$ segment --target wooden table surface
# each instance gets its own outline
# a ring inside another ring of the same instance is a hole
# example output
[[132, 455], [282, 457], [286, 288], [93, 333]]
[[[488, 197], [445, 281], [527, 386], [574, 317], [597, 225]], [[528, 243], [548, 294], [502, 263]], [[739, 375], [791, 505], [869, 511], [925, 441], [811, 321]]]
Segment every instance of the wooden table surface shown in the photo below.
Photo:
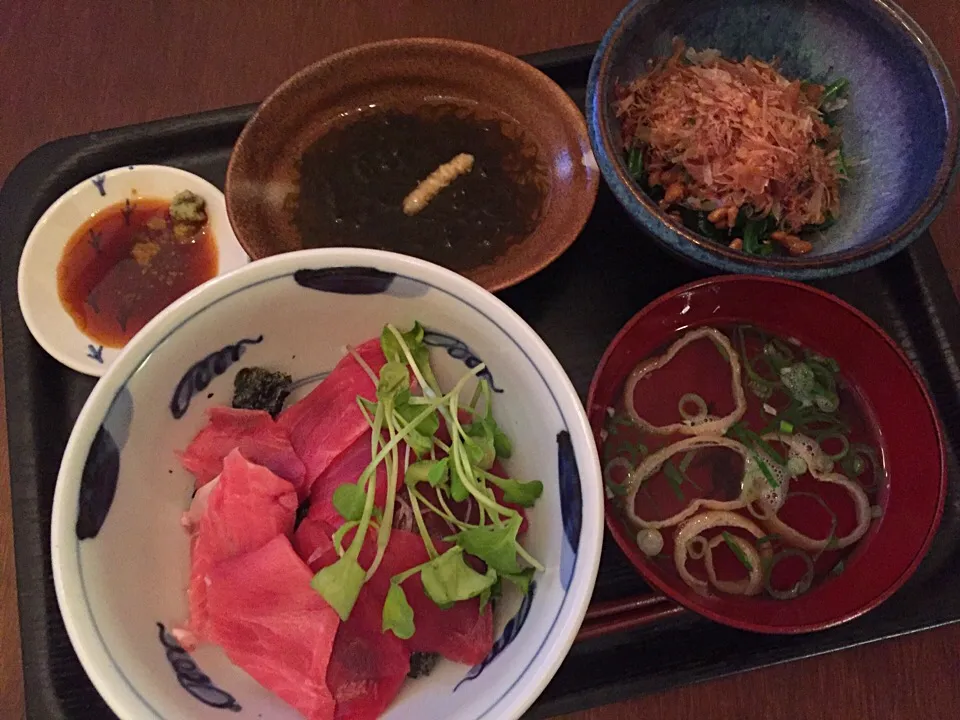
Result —
[[[625, 0], [221, 0], [134, 0], [130, 2], [51, 0], [0, 0], [0, 178], [5, 178], [18, 160], [36, 146], [57, 137], [260, 100], [296, 70], [334, 51], [366, 41], [405, 36], [449, 36], [486, 44], [519, 54], [598, 40]], [[664, 693], [571, 716], [583, 720], [642, 718], [717, 720], [745, 716], [765, 720], [921, 718], [960, 718], [960, 686], [955, 677], [960, 624], [897, 640]], [[24, 713], [11, 526], [5, 404], [0, 406], [0, 720], [20, 718]], [[921, 22], [947, 60], [955, 77], [960, 78], [960, 2], [931, 0], [902, 0], [903, 5]], [[955, 290], [960, 286], [960, 251], [952, 231], [960, 225], [960, 209], [955, 197], [933, 229]]]

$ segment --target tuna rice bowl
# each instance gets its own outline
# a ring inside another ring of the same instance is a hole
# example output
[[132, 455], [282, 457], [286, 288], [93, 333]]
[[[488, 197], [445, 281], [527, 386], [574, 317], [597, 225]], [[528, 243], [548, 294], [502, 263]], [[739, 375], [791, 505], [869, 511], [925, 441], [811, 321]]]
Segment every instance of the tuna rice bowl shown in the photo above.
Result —
[[53, 512], [51, 547], [58, 602], [74, 649], [96, 689], [119, 719], [198, 720], [222, 716], [271, 720], [384, 718], [388, 720], [519, 718], [542, 692], [572, 644], [588, 606], [600, 557], [603, 510], [599, 463], [580, 398], [543, 341], [497, 298], [455, 273], [413, 258], [372, 250], [342, 248], [302, 251], [264, 260], [205, 285], [161, 314], [132, 341], [92, 392], [78, 418], [61, 463]]
[[334, 370], [303, 398], [272, 415], [290, 388], [290, 375], [256, 367], [237, 374], [233, 404], [247, 407], [213, 407], [207, 422], [179, 458], [196, 479], [196, 493], [181, 522], [191, 538], [190, 618], [172, 633], [188, 651], [207, 641], [222, 647], [232, 661], [311, 720], [376, 718], [385, 710], [407, 678], [427, 674], [440, 657], [471, 666], [482, 662], [494, 644], [492, 607], [507, 582], [525, 594], [541, 563], [523, 548], [527, 508], [534, 505], [544, 489], [541, 481], [511, 479], [502, 464], [512, 453], [511, 441], [495, 422], [490, 383], [482, 377], [469, 397], [463, 389], [486, 368], [478, 363], [452, 389], [442, 389], [433, 374], [420, 323], [404, 332], [388, 324], [379, 336], [350, 349]]

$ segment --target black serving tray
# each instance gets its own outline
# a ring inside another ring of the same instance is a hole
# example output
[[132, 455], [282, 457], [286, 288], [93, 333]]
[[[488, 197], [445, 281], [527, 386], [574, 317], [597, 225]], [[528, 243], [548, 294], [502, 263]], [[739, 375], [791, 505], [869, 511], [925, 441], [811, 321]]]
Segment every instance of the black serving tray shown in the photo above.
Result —
[[[59, 462], [73, 424], [95, 381], [57, 364], [32, 340], [20, 314], [17, 297], [17, 268], [24, 241], [45, 208], [76, 183], [109, 167], [146, 163], [170, 164], [192, 171], [221, 186], [231, 148], [255, 106], [244, 106], [58, 140], [33, 151], [10, 174], [0, 196], [0, 298], [19, 605], [28, 718], [39, 720], [104, 720], [114, 717], [90, 684], [69, 643], [56, 603], [49, 550], [50, 514]], [[944, 423], [949, 448], [950, 486], [944, 518], [929, 554], [912, 580], [882, 607], [837, 629], [801, 636], [768, 636], [735, 631], [686, 613], [632, 631], [610, 634], [576, 644], [554, 679], [530, 712], [530, 718], [548, 717], [664, 689], [887, 638], [960, 620], [960, 477], [957, 460], [960, 443], [960, 371], [954, 351], [960, 334], [960, 308], [930, 236], [925, 235], [904, 252], [874, 269], [816, 284], [864, 310], [898, 341], [930, 387]], [[545, 271], [500, 295], [550, 344], [583, 398], [605, 345], [635, 312], [660, 294], [698, 277], [699, 272], [661, 251], [633, 225], [605, 187], [601, 189], [594, 213], [574, 247]], [[594, 46], [580, 46], [525, 58], [557, 81], [581, 105]], [[594, 599], [611, 600], [651, 592], [608, 537]]]

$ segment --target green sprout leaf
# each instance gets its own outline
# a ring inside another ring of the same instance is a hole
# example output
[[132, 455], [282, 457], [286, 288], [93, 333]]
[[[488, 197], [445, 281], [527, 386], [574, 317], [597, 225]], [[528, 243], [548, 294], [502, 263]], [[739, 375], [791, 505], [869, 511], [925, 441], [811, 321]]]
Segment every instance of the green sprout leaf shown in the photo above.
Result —
[[[398, 340], [388, 326], [384, 326], [380, 337], [381, 347], [388, 361], [391, 362], [406, 364], [407, 360]], [[422, 345], [424, 334], [424, 330], [419, 322], [415, 322], [413, 328], [406, 332], [401, 333], [401, 336], [408, 349], [412, 351]]]
[[449, 458], [444, 458], [435, 462], [428, 472], [427, 477], [429, 484], [433, 487], [439, 487], [445, 484], [449, 475]]
[[456, 502], [464, 502], [470, 494], [465, 484], [459, 467], [455, 464], [453, 466], [453, 472], [450, 473], [450, 497]]
[[456, 546], [424, 565], [421, 571], [421, 578], [426, 594], [438, 605], [442, 607], [480, 595], [494, 584], [497, 578], [496, 571], [489, 567], [486, 574], [478, 573], [465, 562], [462, 548]]
[[412, 350], [412, 355], [418, 368], [431, 389], [438, 394], [440, 393], [439, 384], [433, 372], [429, 359], [429, 348], [425, 345], [421, 344]]
[[512, 443], [508, 436], [498, 427], [496, 427], [494, 433], [494, 448], [497, 456], [504, 459], [509, 459], [512, 454]]
[[398, 583], [391, 583], [382, 612], [382, 632], [392, 631], [396, 637], [405, 640], [411, 638], [415, 631], [414, 616], [413, 609], [409, 604], [402, 588]]
[[410, 487], [422, 482], [427, 482], [433, 487], [437, 487], [443, 485], [446, 481], [449, 474], [448, 466], [449, 462], [448, 458], [444, 458], [439, 460], [422, 460], [412, 464], [406, 469], [405, 482]]
[[522, 523], [522, 517], [516, 515], [501, 526], [486, 525], [466, 529], [454, 536], [457, 545], [466, 552], [482, 560], [491, 568], [500, 573], [509, 574], [519, 574], [521, 569], [517, 561], [517, 534]]
[[628, 171], [633, 178], [640, 180], [643, 176], [643, 152], [641, 148], [632, 148], [628, 153], [627, 159]]
[[[400, 417], [404, 420], [405, 424], [409, 424], [419, 415], [423, 412], [423, 405], [410, 404], [409, 399], [409, 395], [406, 401], [401, 403], [401, 398], [398, 396], [395, 406], [395, 410]], [[440, 423], [437, 413], [432, 413], [418, 423], [415, 428], [416, 432], [432, 439], [439, 429]]]
[[480, 604], [479, 611], [482, 614], [488, 604], [492, 601], [498, 600], [502, 594], [502, 582], [500, 577], [498, 577], [495, 583], [481, 593], [479, 597], [480, 599]]
[[[435, 435], [439, 428], [439, 416], [435, 413], [431, 413], [421, 420], [408, 433], [405, 440], [418, 457], [422, 457], [428, 454], [434, 446]], [[401, 392], [394, 401], [394, 410], [402, 419], [405, 427], [411, 423], [422, 414], [424, 407], [418, 404], [410, 404], [409, 393], [406, 398], [401, 397], [405, 390]]]
[[511, 478], [502, 478], [488, 474], [485, 476], [489, 482], [501, 489], [504, 494], [502, 499], [506, 502], [524, 507], [532, 507], [542, 494], [543, 484], [539, 481], [522, 482]]
[[341, 485], [334, 491], [332, 499], [334, 507], [341, 516], [346, 520], [355, 522], [360, 520], [363, 514], [366, 496], [364, 490], [355, 484], [351, 483], [346, 483]]
[[393, 398], [403, 390], [409, 390], [409, 373], [406, 365], [395, 362], [388, 362], [381, 368], [377, 390], [377, 398], [382, 402]]
[[347, 554], [342, 557], [335, 563], [319, 571], [311, 581], [311, 587], [323, 597], [326, 601], [338, 614], [342, 621], [347, 621], [364, 583], [366, 572], [359, 564], [356, 559]]
[[471, 464], [481, 469], [486, 470], [491, 468], [496, 458], [496, 454], [492, 437], [487, 437], [486, 435], [474, 436], [468, 435], [464, 442]]
[[499, 576], [514, 584], [524, 595], [528, 594], [530, 583], [535, 573], [535, 568], [529, 567], [516, 574], [510, 574], [504, 573]]
[[353, 521], [347, 521], [334, 532], [332, 539], [339, 556], [344, 554], [343, 543], [344, 538], [351, 529], [358, 527], [359, 522]]

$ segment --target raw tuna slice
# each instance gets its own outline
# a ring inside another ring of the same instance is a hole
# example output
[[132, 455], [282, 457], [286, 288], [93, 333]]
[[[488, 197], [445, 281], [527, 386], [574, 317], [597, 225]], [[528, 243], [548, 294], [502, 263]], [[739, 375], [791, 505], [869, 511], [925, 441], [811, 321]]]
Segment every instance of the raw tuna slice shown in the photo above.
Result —
[[[478, 599], [460, 602], [443, 611], [425, 593], [418, 574], [404, 581], [402, 587], [413, 610], [416, 632], [405, 644], [410, 651], [436, 652], [451, 660], [471, 665], [482, 661], [492, 648], [493, 640], [492, 614], [489, 606], [481, 615]], [[429, 557], [418, 534], [401, 530], [394, 530], [380, 567], [361, 592], [360, 598], [370, 603], [373, 607], [382, 609], [389, 587], [391, 577], [426, 561]], [[358, 559], [363, 567], [369, 567], [374, 557], [376, 545], [375, 533], [371, 532]], [[317, 553], [311, 567], [316, 570], [334, 562], [338, 557], [331, 544], [330, 551]], [[381, 621], [379, 616], [372, 621], [371, 629], [380, 632]], [[449, 548], [449, 544], [435, 541], [438, 551], [442, 552]], [[346, 533], [344, 545], [348, 545], [353, 536], [353, 531]]]
[[335, 717], [335, 701], [326, 680], [339, 623], [338, 615], [310, 586], [312, 573], [294, 551], [288, 539], [281, 535], [254, 551], [220, 563], [209, 572], [208, 602], [210, 639], [224, 649], [228, 657], [262, 685], [298, 710], [309, 720], [330, 720]]
[[[315, 572], [336, 560], [336, 555], [332, 538], [336, 528], [315, 514], [311, 514], [309, 510], [307, 514], [295, 531], [292, 543], [295, 550], [302, 560]], [[313, 511], [313, 506], [309, 509]]]
[[286, 430], [280, 427], [266, 411], [216, 407], [208, 412], [209, 421], [180, 455], [183, 466], [196, 477], [198, 487], [210, 482], [221, 472], [224, 457], [231, 451], [238, 448], [243, 456], [251, 462], [267, 467], [279, 476], [291, 482], [298, 488], [304, 483], [304, 464], [294, 451]]
[[[336, 528], [343, 524], [343, 519], [333, 505], [333, 494], [340, 485], [346, 483], [355, 483], [371, 461], [371, 431], [368, 429], [330, 463], [324, 471], [315, 481], [311, 489], [309, 517], [321, 519]], [[387, 488], [386, 464], [381, 463], [376, 470], [376, 491], [375, 502], [381, 510], [385, 505]], [[401, 474], [398, 478], [398, 488], [402, 488], [403, 479]]]
[[336, 702], [335, 719], [340, 720], [374, 720], [382, 714], [395, 697], [408, 674], [410, 653], [403, 642], [390, 633], [385, 634], [380, 631], [381, 609], [368, 597], [360, 597], [354, 607], [349, 620], [340, 624], [326, 676], [327, 684]]
[[[369, 427], [356, 402], [358, 394], [370, 400], [375, 399], [375, 383], [352, 355], [348, 354], [337, 365], [328, 377], [308, 395], [280, 414], [278, 424], [288, 432], [293, 448], [306, 466], [306, 482], [308, 486], [327, 469], [336, 458], [356, 441]], [[377, 374], [386, 362], [378, 339], [373, 339], [354, 349]]]
[[[406, 580], [402, 585], [407, 599], [413, 610], [416, 632], [406, 643], [410, 651], [435, 652], [450, 660], [471, 665], [482, 662], [494, 644], [492, 614], [489, 605], [481, 615], [478, 599], [463, 601], [446, 610], [441, 609], [426, 595], [419, 574]], [[381, 608], [386, 597], [391, 577], [428, 560], [428, 555], [419, 534], [394, 529], [381, 566], [369, 583]], [[438, 552], [442, 552], [449, 548], [449, 544], [435, 541]]]
[[252, 463], [245, 459], [238, 450], [234, 450], [225, 458], [223, 471], [208, 498], [206, 510], [196, 527], [191, 550], [191, 576], [188, 594], [190, 609], [189, 629], [201, 640], [207, 639], [207, 578], [211, 570], [220, 562], [258, 549], [279, 535], [287, 535], [292, 531], [297, 505], [297, 497], [292, 485], [266, 468]]

